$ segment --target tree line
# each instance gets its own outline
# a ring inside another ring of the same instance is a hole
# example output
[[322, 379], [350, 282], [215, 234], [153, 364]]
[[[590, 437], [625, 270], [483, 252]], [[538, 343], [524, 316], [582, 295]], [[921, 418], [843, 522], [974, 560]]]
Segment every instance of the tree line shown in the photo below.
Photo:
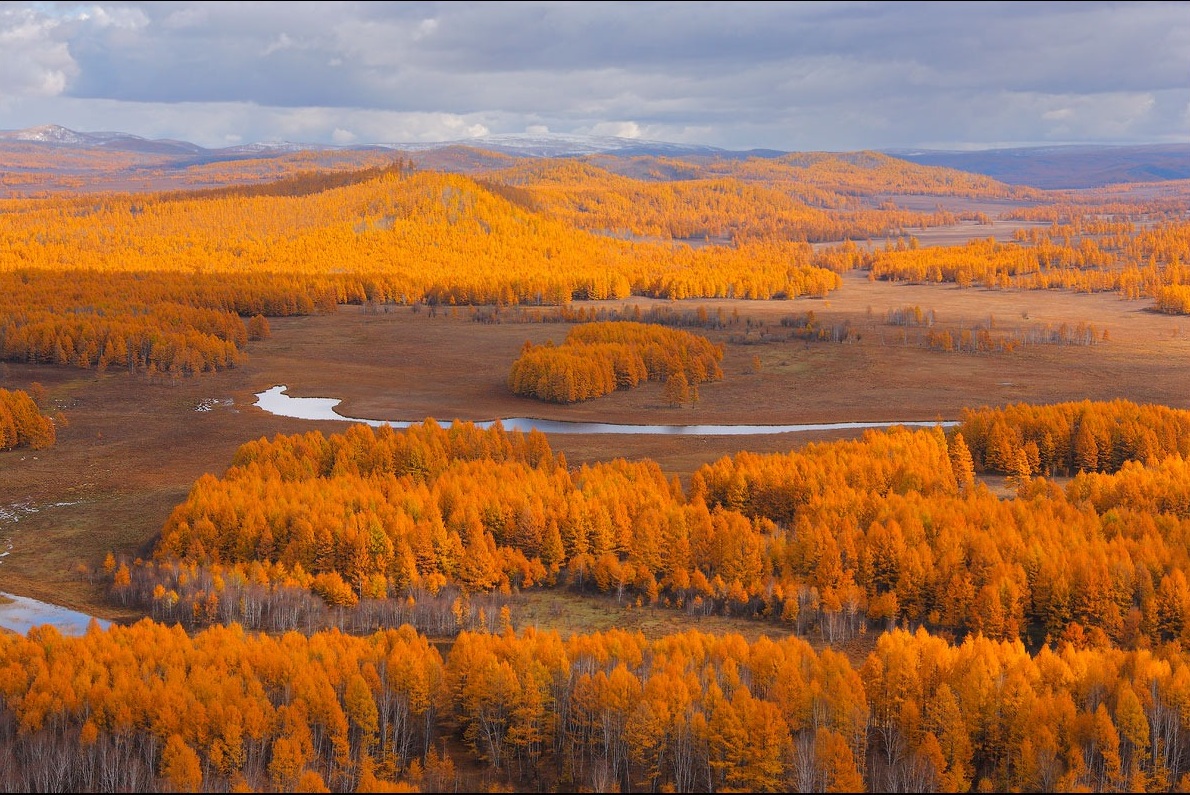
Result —
[[1070, 231], [1056, 228], [1044, 234], [1019, 234], [1014, 242], [974, 239], [960, 247], [921, 247], [912, 240], [908, 246], [901, 242], [848, 258], [839, 253], [832, 254], [833, 259], [820, 261], [824, 265], [835, 261], [866, 268], [873, 279], [1021, 289], [1067, 289], [1083, 292], [1113, 291], [1128, 299], [1151, 298], [1157, 311], [1173, 314], [1185, 314], [1184, 288], [1190, 279], [1184, 264], [1190, 256], [1190, 225], [1181, 219], [1165, 220], [1151, 227], [1132, 231], [1131, 225], [1081, 225], [1076, 229], [1083, 235], [1072, 240]]
[[1124, 400], [1099, 402], [1083, 401], [1041, 405], [1017, 403], [998, 408], [963, 409], [961, 427], [978, 470], [1006, 474], [1045, 475], [1072, 475], [1079, 472], [1116, 472], [1125, 462], [1156, 463], [1175, 456], [1190, 457], [1190, 412], [1153, 404], [1139, 404]]

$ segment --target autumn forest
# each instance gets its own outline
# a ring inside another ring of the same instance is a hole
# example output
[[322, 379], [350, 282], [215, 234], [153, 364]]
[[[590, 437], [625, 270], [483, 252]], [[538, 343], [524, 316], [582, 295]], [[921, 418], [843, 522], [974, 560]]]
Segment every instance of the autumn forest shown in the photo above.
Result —
[[[85, 628], [0, 629], [0, 791], [762, 792], [1183, 791], [1190, 784], [1190, 327], [1190, 184], [1176, 181], [1047, 191], [868, 152], [737, 158], [640, 156], [518, 157], [457, 147], [434, 152], [294, 152], [172, 169], [98, 151], [59, 159], [29, 144], [0, 172], [0, 628], [12, 599], [24, 596], [95, 617]], [[508, 417], [672, 427], [808, 423], [804, 433], [568, 434], [506, 428]], [[376, 417], [371, 424], [272, 416], [255, 397], [276, 384], [304, 397], [342, 398], [341, 415]]]

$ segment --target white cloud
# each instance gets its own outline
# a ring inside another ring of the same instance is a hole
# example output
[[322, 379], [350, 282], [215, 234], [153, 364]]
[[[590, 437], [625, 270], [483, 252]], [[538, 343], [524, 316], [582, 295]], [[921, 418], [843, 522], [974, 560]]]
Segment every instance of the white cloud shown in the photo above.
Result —
[[641, 137], [641, 128], [636, 122], [630, 121], [616, 121], [614, 122], [601, 122], [594, 125], [591, 130], [592, 134], [602, 136], [611, 136], [632, 139], [636, 139]]
[[26, 9], [0, 8], [0, 98], [9, 99], [24, 96], [55, 96], [63, 93], [71, 80], [78, 72], [78, 66], [70, 54], [68, 44], [60, 36], [61, 22]]
[[1146, 128], [1147, 122], [1157, 105], [1157, 98], [1149, 92], [1129, 92], [1067, 98], [1071, 106], [1063, 109], [1062, 114], [1058, 120], [1061, 124], [1060, 132], [1066, 135], [1080, 133], [1108, 141], [1126, 140], [1135, 137]]
[[148, 18], [141, 9], [128, 7], [107, 7], [100, 5], [80, 7], [74, 11], [73, 17], [81, 21], [89, 21], [101, 28], [115, 28], [129, 30], [136, 30], [146, 27], [149, 23]]
[[173, 30], [182, 30], [199, 27], [205, 24], [209, 18], [208, 13], [212, 4], [197, 4], [192, 6], [171, 11], [160, 23], [163, 28]]
[[262, 55], [266, 57], [280, 51], [293, 48], [297, 45], [286, 33], [282, 32], [276, 39], [263, 49]]
[[433, 35], [438, 28], [438, 21], [435, 19], [424, 19], [414, 28], [413, 37], [417, 41]]
[[[481, 117], [434, 113], [407, 113], [367, 109], [262, 107], [251, 103], [186, 103], [162, 104], [67, 98], [50, 99], [30, 97], [6, 107], [0, 104], [0, 130], [35, 126], [16, 120], [20, 118], [44, 118], [78, 131], [117, 130], [132, 131], [149, 138], [185, 139], [206, 147], [219, 147], [235, 143], [271, 141], [354, 143], [415, 143], [480, 137], [490, 133], [491, 127]], [[506, 122], [495, 118], [490, 122], [504, 127]]]

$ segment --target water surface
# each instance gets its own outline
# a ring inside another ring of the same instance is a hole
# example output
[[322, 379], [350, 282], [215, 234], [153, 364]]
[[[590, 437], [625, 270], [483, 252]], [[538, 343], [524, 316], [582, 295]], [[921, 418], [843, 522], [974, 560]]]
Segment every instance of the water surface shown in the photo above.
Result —
[[53, 626], [63, 635], [81, 635], [85, 633], [89, 624], [93, 620], [97, 621], [102, 629], [110, 626], [110, 622], [100, 619], [95, 619], [85, 614], [29, 598], [4, 593], [0, 594], [0, 626], [24, 635], [33, 627], [48, 624]]
[[[93, 617], [88, 615], [26, 597], [17, 596], [0, 592], [0, 627], [25, 635], [31, 627], [46, 624], [54, 625], [63, 635], [82, 635]], [[12, 528], [21, 518], [38, 512], [43, 509], [70, 506], [73, 502], [62, 502], [45, 505], [24, 502], [0, 507], [0, 565], [14, 548]], [[106, 628], [111, 622], [99, 620], [100, 625]]]

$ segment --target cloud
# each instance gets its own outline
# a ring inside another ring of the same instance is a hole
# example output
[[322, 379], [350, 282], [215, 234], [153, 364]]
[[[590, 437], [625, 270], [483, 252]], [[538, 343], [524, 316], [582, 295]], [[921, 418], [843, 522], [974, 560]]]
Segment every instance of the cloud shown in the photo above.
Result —
[[[975, 146], [999, 142], [1190, 140], [1185, 118], [1190, 67], [1190, 17], [1183, 2], [1080, 3], [758, 2], [715, 3], [419, 2], [383, 3], [164, 2], [107, 4], [7, 3], [0, 12], [0, 126], [29, 126], [74, 118], [83, 129], [97, 129], [109, 106], [154, 109], [137, 115], [158, 129], [193, 119], [195, 107], [212, 108], [213, 118], [246, 126], [211, 130], [211, 139], [317, 135], [327, 143], [349, 131], [360, 141], [425, 140], [425, 135], [472, 136], [479, 130], [514, 133], [538, 125], [560, 133], [627, 134], [740, 148], [828, 149], [921, 146], [936, 140]], [[186, 138], [191, 128], [178, 125], [167, 134]]]
[[286, 33], [282, 32], [277, 39], [266, 46], [261, 54], [266, 57], [280, 51], [288, 49], [294, 49], [301, 46], [293, 41]]
[[[213, 148], [254, 141], [322, 142], [342, 145], [350, 143], [416, 143], [473, 138], [489, 134], [492, 128], [485, 121], [499, 128], [507, 128], [507, 119], [437, 113], [410, 113], [363, 109], [317, 107], [301, 108], [264, 107], [248, 103], [172, 103], [167, 105], [109, 100], [62, 98], [24, 98], [21, 111], [30, 118], [50, 118], [71, 129], [86, 131], [108, 130], [131, 131], [149, 138], [177, 138]], [[34, 125], [7, 125], [3, 123], [7, 111], [0, 107], [0, 129]]]
[[23, 96], [55, 96], [63, 93], [69, 82], [78, 72], [78, 68], [60, 34], [61, 22], [36, 13], [28, 9], [14, 8], [0, 8], [0, 99], [8, 100]]
[[633, 139], [642, 138], [642, 133], [641, 128], [636, 122], [630, 121], [619, 121], [615, 122], [602, 122], [598, 123], [591, 128], [591, 135], [610, 136]]
[[64, 18], [71, 19], [81, 22], [88, 22], [101, 29], [111, 29], [133, 31], [143, 28], [148, 24], [148, 18], [140, 9], [120, 6], [106, 7], [101, 5], [78, 6], [63, 14]]

